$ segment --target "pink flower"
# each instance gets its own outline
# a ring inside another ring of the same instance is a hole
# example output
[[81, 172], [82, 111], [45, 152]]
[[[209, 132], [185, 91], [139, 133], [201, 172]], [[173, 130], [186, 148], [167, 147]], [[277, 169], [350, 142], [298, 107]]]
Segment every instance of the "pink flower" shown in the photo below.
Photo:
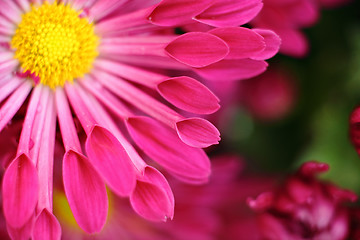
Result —
[[313, 26], [318, 20], [320, 16], [320, 11], [322, 7], [334, 7], [349, 2], [348, 0], [272, 0], [264, 0], [264, 7], [254, 20], [251, 23], [253, 26], [270, 29], [276, 32], [282, 40], [282, 44], [280, 48], [281, 53], [294, 57], [302, 57], [306, 56], [309, 50], [309, 44], [305, 35], [301, 29]]
[[320, 181], [316, 178], [317, 174], [328, 170], [329, 166], [324, 163], [312, 162], [305, 163], [301, 166], [297, 173], [291, 176], [283, 186], [272, 192], [266, 192], [260, 195], [255, 199], [249, 199], [247, 204], [258, 213], [257, 220], [260, 233], [263, 239], [333, 239], [338, 240], [347, 238], [350, 228], [350, 221], [349, 217], [350, 209], [344, 205], [344, 203], [357, 200], [357, 196], [353, 193], [349, 191], [341, 189], [333, 184]]
[[[265, 71], [267, 64], [264, 60], [276, 54], [280, 41], [276, 34], [266, 29], [253, 30], [238, 26], [246, 23], [255, 17], [262, 7], [261, 0], [242, 1], [198, 0], [131, 0], [65, 0], [61, 1], [25, 0], [7, 0], [0, 3], [0, 123], [1, 132], [23, 105], [27, 108], [16, 153], [4, 173], [2, 190], [4, 213], [10, 235], [14, 238], [28, 238], [59, 239], [61, 234], [60, 226], [52, 211], [54, 155], [55, 136], [58, 122], [65, 150], [62, 166], [63, 185], [70, 207], [79, 226], [88, 233], [100, 232], [107, 218], [108, 200], [105, 184], [118, 196], [129, 197], [134, 210], [144, 218], [155, 221], [163, 221], [174, 218], [174, 197], [167, 181], [159, 171], [146, 163], [133, 142], [149, 157], [170, 173], [185, 182], [198, 184], [206, 182], [210, 174], [210, 161], [202, 148], [217, 144], [220, 139], [218, 130], [207, 120], [197, 117], [184, 117], [161, 101], [160, 95], [171, 104], [181, 109], [197, 114], [210, 114], [219, 109], [219, 99], [208, 89], [195, 79], [187, 76], [178, 76], [176, 72], [192, 72], [211, 80], [233, 80], [253, 77]], [[192, 31], [179, 35], [174, 33], [179, 29], [194, 24], [209, 27], [208, 32]], [[78, 140], [81, 134], [86, 134], [85, 140]], [[81, 127], [76, 128], [74, 122], [79, 122]]]
[[295, 82], [294, 77], [284, 69], [278, 68], [279, 69], [273, 68], [265, 73], [255, 78], [241, 82], [242, 86], [242, 101], [246, 109], [251, 112], [252, 115], [258, 119], [268, 121], [281, 119], [288, 115], [293, 108], [297, 97]]
[[300, 29], [314, 25], [317, 21], [319, 17], [319, 9], [315, 1], [311, 0], [293, 0], [289, 1], [277, 0], [264, 0], [264, 7], [257, 17], [252, 22], [252, 24], [257, 27], [269, 28], [276, 32], [282, 38], [282, 44], [280, 48], [281, 53], [295, 57], [303, 57], [307, 54], [309, 46], [306, 38]]
[[264, 73], [254, 78], [236, 82], [229, 82], [225, 83], [217, 82], [207, 82], [207, 84], [221, 100], [222, 108], [214, 114], [210, 115], [209, 117], [223, 133], [227, 130], [232, 132], [229, 126], [237, 110], [241, 109], [250, 114], [252, 118], [258, 121], [275, 121], [283, 119], [291, 113], [295, 106], [297, 99], [297, 91], [296, 76], [283, 66], [278, 65], [277, 67], [272, 66]]

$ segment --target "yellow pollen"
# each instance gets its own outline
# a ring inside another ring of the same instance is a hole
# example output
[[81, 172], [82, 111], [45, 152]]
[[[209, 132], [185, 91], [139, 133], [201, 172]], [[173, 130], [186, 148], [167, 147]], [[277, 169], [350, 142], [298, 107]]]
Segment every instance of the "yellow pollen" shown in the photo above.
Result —
[[57, 86], [62, 86], [68, 81], [72, 82], [76, 78], [81, 77], [91, 70], [93, 62], [97, 55], [98, 38], [95, 34], [93, 24], [89, 23], [88, 19], [79, 17], [80, 12], [77, 12], [68, 5], [60, 4], [56, 2], [52, 4], [46, 3], [38, 7], [32, 7], [31, 11], [24, 14], [15, 34], [12, 39], [11, 44], [12, 48], [16, 49], [15, 58], [19, 60], [23, 72], [29, 71], [40, 78], [40, 82], [53, 88]]

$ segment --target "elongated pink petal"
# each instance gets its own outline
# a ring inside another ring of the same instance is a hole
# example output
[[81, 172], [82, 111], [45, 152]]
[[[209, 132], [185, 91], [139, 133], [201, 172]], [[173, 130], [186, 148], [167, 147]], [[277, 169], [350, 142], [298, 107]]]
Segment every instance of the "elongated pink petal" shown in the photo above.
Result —
[[[8, 81], [1, 86], [0, 89], [0, 102], [1, 102], [5, 99], [12, 93], [17, 89], [19, 89], [19, 85], [24, 81], [18, 78], [15, 78]], [[16, 100], [18, 98], [17, 96]]]
[[160, 171], [159, 171], [155, 168], [150, 166], [146, 166], [143, 175], [143, 179], [155, 185], [164, 190], [167, 196], [167, 202], [168, 200], [171, 206], [171, 213], [170, 211], [169, 216], [172, 220], [174, 213], [174, 207], [175, 203], [174, 196], [172, 192], [171, 188], [167, 180]]
[[2, 1], [1, 3], [0, 14], [7, 17], [10, 20], [14, 23], [19, 23], [21, 20], [21, 14], [22, 16], [21, 9], [12, 1]]
[[204, 119], [200, 118], [188, 118], [177, 122], [176, 125], [177, 132], [181, 140], [188, 145], [193, 147], [204, 148], [214, 144], [218, 144], [220, 140], [220, 133], [217, 128], [208, 121]]
[[208, 65], [219, 61], [224, 58], [229, 52], [229, 48], [225, 42], [221, 39], [213, 35], [208, 33], [196, 32], [191, 32], [182, 35], [177, 38], [168, 44], [165, 48], [166, 52], [172, 57], [178, 61], [192, 67], [203, 67]]
[[293, 7], [287, 8], [287, 13], [292, 22], [297, 26], [302, 27], [309, 27], [315, 24], [319, 19], [319, 9], [320, 9], [317, 2], [313, 1], [298, 1], [297, 4], [294, 4]]
[[261, 52], [265, 49], [265, 45], [264, 38], [259, 34], [254, 31], [247, 28], [239, 27], [228, 27], [224, 28], [216, 28], [208, 32], [219, 37], [225, 41], [228, 45], [230, 49], [229, 54], [225, 57], [228, 59], [235, 59], [248, 58]]
[[171, 174], [179, 180], [184, 182], [189, 183], [193, 185], [200, 185], [205, 184], [207, 183], [209, 179], [208, 178], [204, 178], [192, 177], [180, 175], [172, 172]]
[[147, 70], [143, 68], [136, 67], [126, 64], [109, 60], [105, 60], [101, 59], [102, 60], [98, 60], [94, 63], [95, 67], [101, 69], [100, 71], [97, 71], [96, 75], [94, 74], [95, 77], [104, 72], [107, 72], [128, 80], [147, 86], [154, 89], [154, 85], [168, 78], [167, 76]]
[[213, 0], [214, 4], [200, 14], [194, 18], [198, 21], [209, 25], [217, 27], [238, 26], [247, 23], [255, 17], [260, 11], [263, 5], [262, 0], [236, 0], [238, 1], [230, 0]]
[[[0, 76], [3, 76], [10, 73], [14, 71], [14, 70], [19, 64], [18, 60], [14, 59], [6, 61], [0, 63]], [[1, 44], [1, 40], [0, 38], [0, 42]]]
[[170, 187], [167, 181], [163, 175], [158, 171], [154, 168], [147, 166], [144, 172], [144, 176], [140, 178], [137, 182], [136, 187], [134, 191], [130, 196], [130, 202], [133, 208], [138, 214], [146, 219], [153, 221], [165, 221], [169, 218], [172, 219], [174, 212], [174, 197]]
[[33, 228], [35, 221], [35, 214], [32, 214], [29, 220], [20, 228], [14, 228], [8, 224], [6, 225], [7, 231], [11, 239], [18, 240], [28, 240], [30, 239], [32, 234]]
[[130, 117], [127, 122], [127, 127], [132, 137], [139, 147], [144, 150], [145, 153], [169, 171], [173, 173], [177, 176], [181, 176], [182, 180], [189, 182], [206, 182], [210, 173], [210, 162], [205, 152], [201, 149], [191, 147], [182, 142], [177, 135], [174, 130], [170, 129], [153, 119], [146, 117]]
[[64, 155], [63, 164], [63, 179], [65, 192], [71, 209], [74, 215], [76, 221], [82, 229], [88, 233], [93, 233], [101, 231], [106, 221], [108, 205], [107, 195], [105, 185], [103, 181], [84, 156], [71, 150]]
[[16, 0], [16, 1], [24, 12], [26, 12], [30, 10], [30, 2], [27, 0]]
[[122, 36], [125, 33], [131, 33], [131, 31], [139, 31], [138, 29], [147, 31], [153, 29], [160, 28], [157, 26], [153, 25], [148, 22], [147, 17], [151, 9], [146, 8], [126, 14], [122, 14], [118, 16], [104, 19], [95, 25], [95, 31], [102, 36], [118, 36], [120, 31]]
[[33, 231], [33, 239], [36, 240], [60, 240], [61, 238], [61, 227], [58, 221], [54, 215], [46, 209], [43, 209], [36, 219]]
[[201, 76], [209, 80], [218, 81], [227, 81], [240, 80], [249, 78], [254, 77], [264, 72], [268, 65], [265, 61], [261, 61], [249, 59], [241, 59], [237, 60], [223, 60], [217, 63], [215, 63], [206, 67], [194, 70]]
[[136, 181], [134, 167], [126, 151], [116, 138], [107, 130], [99, 126], [94, 126], [86, 141], [86, 151], [89, 157], [89, 160], [94, 167], [105, 180], [111, 189], [120, 196], [129, 196], [135, 186]]
[[175, 106], [183, 110], [199, 114], [210, 114], [216, 112], [220, 107], [219, 103], [219, 99], [205, 86], [198, 81], [192, 78], [185, 76], [175, 77], [162, 82], [157, 85], [157, 90], [164, 98]]
[[166, 221], [168, 217], [167, 215], [171, 208], [169, 204], [166, 200], [166, 193], [156, 186], [146, 182], [138, 181], [136, 187], [134, 191], [130, 197], [130, 201], [133, 208], [138, 214], [148, 220], [155, 221]]
[[11, 96], [9, 96], [6, 102], [1, 106], [0, 111], [0, 132], [6, 125], [13, 117], [20, 108], [26, 99], [28, 95], [31, 90], [31, 83], [28, 81], [26, 81], [14, 91]]
[[199, 14], [210, 5], [210, 1], [204, 0], [164, 0], [156, 6], [151, 13], [148, 18], [151, 22], [151, 23], [162, 26], [174, 26], [183, 24], [189, 22], [195, 16]]
[[252, 29], [259, 34], [264, 38], [266, 46], [264, 50], [256, 55], [251, 57], [252, 59], [259, 60], [263, 60], [268, 59], [274, 56], [279, 50], [281, 44], [281, 40], [279, 36], [274, 32], [270, 30], [266, 29]]
[[9, 166], [5, 172], [3, 180], [3, 205], [5, 218], [9, 225], [15, 228], [21, 228], [30, 218], [34, 212], [37, 200], [38, 199], [39, 183], [37, 172], [35, 167], [29, 158], [24, 154], [20, 154]]
[[101, 1], [94, 2], [96, 3], [90, 8], [90, 15], [96, 20], [98, 20], [107, 15], [113, 11], [118, 7], [125, 3], [127, 1], [125, 0], [101, 0]]
[[107, 38], [103, 39], [100, 46], [99, 45], [98, 50], [101, 54], [101, 56], [108, 57], [112, 58], [115, 55], [139, 55], [154, 56], [165, 57], [168, 61], [168, 57], [165, 53], [164, 49], [166, 45], [177, 37], [176, 35], [166, 35], [162, 36], [146, 36], [142, 37], [138, 36], [134, 37], [129, 37]]

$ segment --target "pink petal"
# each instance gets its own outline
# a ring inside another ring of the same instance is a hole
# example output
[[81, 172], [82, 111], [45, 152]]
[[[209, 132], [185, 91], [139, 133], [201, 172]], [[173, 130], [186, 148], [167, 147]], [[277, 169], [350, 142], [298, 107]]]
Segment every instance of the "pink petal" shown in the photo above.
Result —
[[264, 213], [259, 216], [257, 220], [258, 227], [261, 229], [261, 239], [294, 239], [295, 236], [292, 236], [290, 232], [286, 229], [284, 225], [279, 219], [268, 213]]
[[314, 161], [309, 161], [304, 163], [303, 163], [299, 169], [299, 173], [304, 176], [312, 177], [317, 174], [323, 173], [328, 171], [330, 167], [327, 163], [318, 162]]
[[26, 12], [30, 10], [30, 4], [28, 0], [16, 0], [16, 1], [24, 12]]
[[163, 0], [156, 8], [152, 11], [148, 18], [151, 22], [151, 23], [162, 26], [170, 26], [181, 25], [189, 22], [192, 18], [200, 13], [210, 5], [209, 1], [205, 0]]
[[131, 204], [134, 210], [141, 216], [148, 220], [155, 221], [167, 221], [167, 215], [170, 210], [170, 206], [168, 202], [163, 200], [167, 198], [165, 192], [160, 189], [156, 186], [146, 182], [138, 181], [136, 187], [134, 191], [130, 197]]
[[288, 8], [287, 15], [288, 13], [289, 17], [293, 23], [300, 27], [309, 27], [313, 25], [318, 21], [319, 17], [319, 7], [317, 3], [312, 1], [298, 1], [298, 3], [293, 5], [292, 7]]
[[183, 110], [199, 114], [210, 114], [216, 112], [220, 107], [219, 103], [219, 99], [205, 86], [198, 81], [192, 78], [186, 76], [177, 77], [171, 78], [158, 84], [157, 87], [158, 91], [164, 98], [175, 106]]
[[203, 12], [195, 17], [196, 20], [203, 23], [213, 26], [217, 27], [238, 26], [247, 23], [255, 17], [260, 11], [263, 5], [262, 0], [239, 0], [235, 1], [233, 0], [215, 0], [212, 6], [211, 6]]
[[264, 50], [256, 55], [251, 57], [252, 59], [257, 60], [263, 60], [268, 59], [274, 56], [279, 50], [281, 43], [281, 38], [274, 32], [270, 30], [264, 29], [254, 29], [252, 30], [256, 32], [259, 34], [264, 38], [266, 46]]
[[99, 126], [94, 126], [86, 141], [86, 151], [89, 157], [89, 161], [105, 180], [106, 182], [113, 191], [119, 195], [124, 196], [128, 196], [134, 189], [136, 181], [134, 167], [126, 151], [116, 138], [107, 130]]
[[61, 238], [61, 227], [58, 221], [54, 215], [46, 209], [43, 209], [39, 215], [38, 216], [35, 223], [33, 231], [33, 239], [36, 240], [60, 240]]
[[225, 41], [228, 45], [230, 49], [230, 53], [225, 57], [228, 59], [235, 59], [248, 58], [261, 52], [265, 49], [265, 45], [264, 38], [260, 35], [254, 31], [247, 28], [239, 27], [227, 27], [223, 28], [216, 28], [208, 32], [217, 36]]
[[301, 58], [306, 56], [309, 50], [309, 46], [308, 41], [306, 37], [301, 31], [294, 29], [289, 29], [283, 28], [285, 29], [273, 29], [280, 37], [282, 39], [282, 43], [280, 48], [280, 52], [287, 55], [294, 57]]
[[215, 63], [206, 67], [194, 70], [201, 76], [208, 80], [219, 81], [228, 81], [241, 80], [254, 77], [264, 72], [268, 65], [265, 61], [261, 61], [249, 59], [241, 59], [237, 60], [223, 60], [217, 63]]
[[182, 35], [177, 38], [168, 44], [165, 48], [166, 52], [172, 57], [178, 61], [192, 67], [203, 67], [208, 65], [219, 61], [225, 57], [229, 53], [229, 49], [226, 43], [221, 39], [213, 35], [208, 33], [196, 32], [191, 32]]
[[6, 220], [11, 227], [20, 228], [28, 221], [34, 212], [38, 197], [39, 185], [37, 172], [35, 167], [29, 158], [25, 154], [21, 154], [8, 167], [5, 172], [3, 180], [3, 207]]
[[[14, 59], [10, 60], [3, 62], [0, 63], [0, 77], [1, 77], [6, 74], [13, 72], [15, 69], [19, 64], [18, 60]], [[0, 42], [1, 43], [1, 39]], [[0, 46], [1, 48], [1, 45]]]
[[220, 133], [216, 127], [206, 120], [201, 118], [188, 118], [177, 122], [176, 125], [177, 132], [181, 140], [188, 145], [193, 147], [204, 148], [214, 144], [218, 144], [220, 140]]
[[96, 20], [98, 20], [105, 16], [109, 14], [117, 8], [126, 2], [126, 0], [101, 0], [101, 1], [94, 2], [96, 3], [90, 8], [90, 15]]
[[14, 23], [19, 23], [21, 20], [22, 13], [18, 6], [12, 1], [2, 1], [1, 3], [0, 14], [6, 17]]
[[106, 221], [108, 206], [107, 195], [105, 185], [103, 181], [84, 156], [71, 150], [64, 155], [63, 164], [63, 178], [65, 193], [72, 211], [77, 222], [82, 229], [88, 233], [93, 233], [101, 231]]
[[6, 225], [7, 231], [11, 239], [18, 240], [27, 240], [31, 239], [31, 237], [35, 220], [35, 218], [34, 214], [32, 214], [28, 222], [27, 222], [20, 228], [14, 228], [12, 227], [8, 224]]
[[206, 182], [210, 174], [210, 162], [204, 151], [201, 149], [191, 147], [182, 142], [174, 131], [161, 124], [155, 120], [147, 117], [130, 117], [127, 122], [127, 127], [132, 137], [139, 147], [144, 150], [145, 153], [173, 174], [180, 177], [183, 181], [192, 182]]
[[144, 172], [144, 176], [140, 178], [137, 182], [136, 187], [134, 191], [130, 196], [130, 200], [131, 204], [134, 209], [138, 214], [146, 219], [153, 221], [165, 221], [169, 218], [172, 219], [174, 212], [174, 197], [170, 187], [167, 181], [163, 175], [158, 171], [154, 168], [147, 166]]
[[[27, 97], [32, 88], [32, 83], [29, 81], [24, 81], [22, 85], [18, 86], [18, 87], [7, 99], [5, 103], [1, 106], [0, 111], [0, 131], [5, 127], [7, 123], [11, 120], [18, 110], [20, 109]], [[6, 90], [2, 89], [0, 90], [3, 90], [1, 94], [6, 93]], [[4, 96], [0, 96], [1, 99]]]

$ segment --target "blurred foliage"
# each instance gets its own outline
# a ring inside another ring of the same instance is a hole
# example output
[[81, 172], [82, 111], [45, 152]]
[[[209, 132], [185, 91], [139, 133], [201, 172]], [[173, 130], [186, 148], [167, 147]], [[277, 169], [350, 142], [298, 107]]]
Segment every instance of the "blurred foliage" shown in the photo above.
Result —
[[336, 183], [360, 193], [360, 160], [350, 142], [348, 135], [348, 118], [355, 106], [360, 104], [360, 1], [354, 1], [350, 4], [334, 9], [323, 9], [318, 23], [314, 26], [304, 30], [309, 39], [311, 48], [308, 56], [302, 59], [297, 59], [280, 55], [271, 60], [269, 64], [280, 64], [294, 73], [297, 80], [298, 90], [298, 100], [291, 114], [284, 119], [274, 122], [261, 122], [253, 118], [241, 109], [237, 109], [235, 118], [229, 125], [231, 134], [225, 133], [222, 145], [228, 151], [236, 152], [246, 157], [249, 167], [255, 170], [265, 172], [280, 172], [294, 170], [302, 161], [315, 160], [329, 163], [331, 170], [325, 177]]

